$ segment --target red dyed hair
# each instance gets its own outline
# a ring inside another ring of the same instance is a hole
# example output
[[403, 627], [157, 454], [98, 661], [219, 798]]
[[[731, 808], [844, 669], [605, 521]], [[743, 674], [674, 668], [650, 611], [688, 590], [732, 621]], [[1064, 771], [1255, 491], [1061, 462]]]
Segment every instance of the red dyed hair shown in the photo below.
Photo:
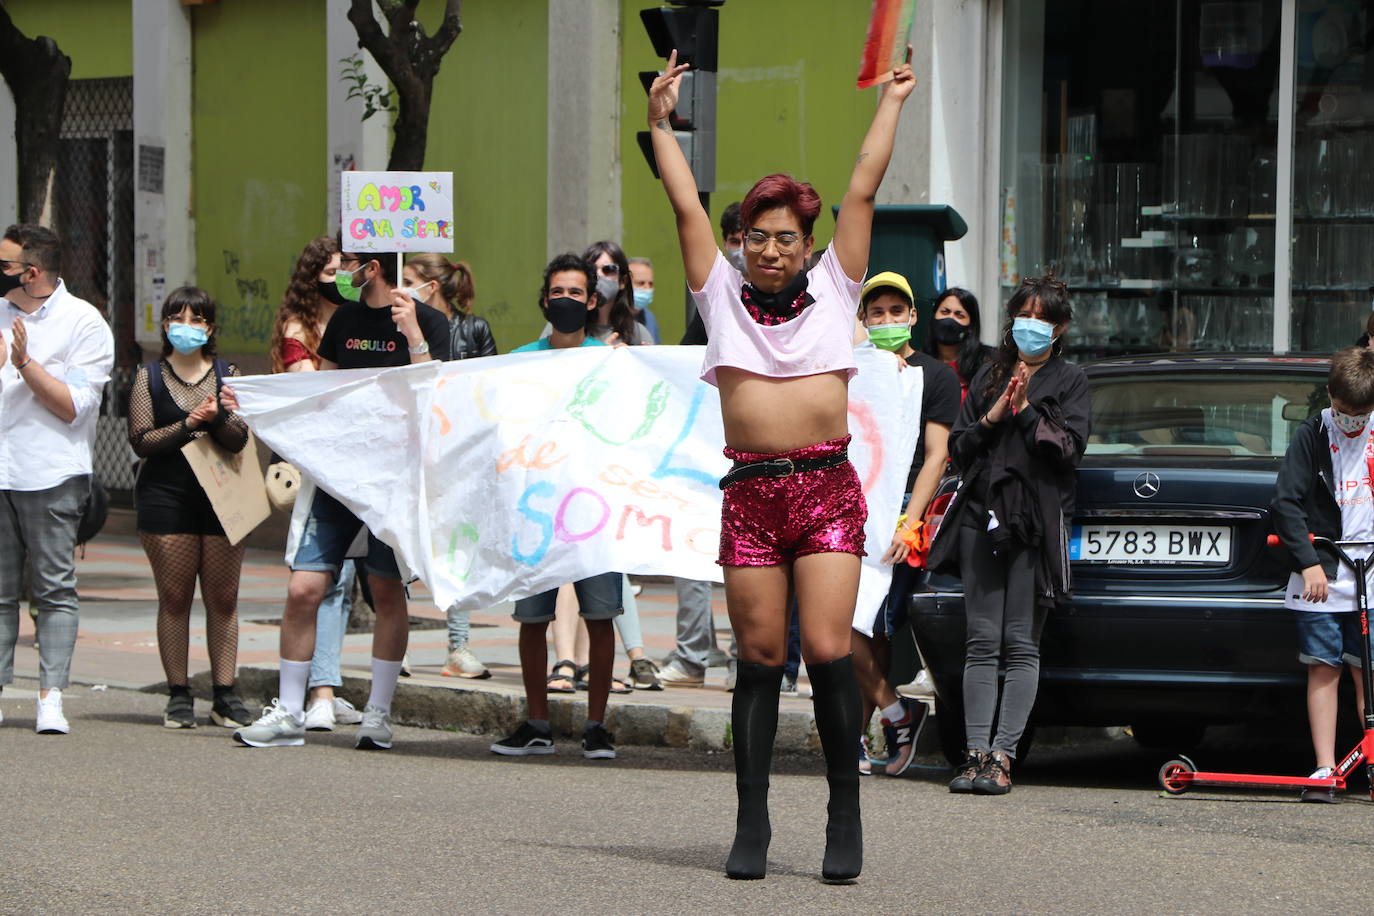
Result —
[[798, 219], [804, 235], [811, 236], [814, 223], [820, 212], [822, 204], [821, 198], [809, 183], [798, 182], [789, 175], [780, 173], [767, 176], [756, 182], [742, 202], [740, 208], [740, 216], [746, 231], [751, 227], [756, 216], [764, 212], [782, 207], [789, 209]]

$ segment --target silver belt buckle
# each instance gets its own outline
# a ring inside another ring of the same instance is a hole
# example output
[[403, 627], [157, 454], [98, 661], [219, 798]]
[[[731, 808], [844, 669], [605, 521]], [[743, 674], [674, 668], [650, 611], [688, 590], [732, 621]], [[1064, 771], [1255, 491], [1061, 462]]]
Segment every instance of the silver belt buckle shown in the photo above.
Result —
[[774, 459], [771, 463], [780, 468], [785, 465], [787, 469], [786, 473], [775, 475], [781, 478], [790, 477], [796, 472], [795, 468], [795, 464], [793, 460], [789, 458]]

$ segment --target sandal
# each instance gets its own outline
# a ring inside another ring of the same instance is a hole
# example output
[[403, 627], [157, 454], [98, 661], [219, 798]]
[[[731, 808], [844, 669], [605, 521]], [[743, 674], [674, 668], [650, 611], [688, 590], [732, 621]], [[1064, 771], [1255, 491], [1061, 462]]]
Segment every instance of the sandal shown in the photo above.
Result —
[[[577, 689], [577, 680], [580, 670], [573, 660], [565, 659], [557, 662], [553, 667], [550, 674], [546, 680], [546, 685], [548, 693], [575, 693]], [[569, 669], [574, 673], [571, 675], [558, 673], [560, 669]], [[553, 685], [557, 681], [562, 681], [568, 686], [557, 687]]]
[[[584, 691], [589, 690], [588, 676], [589, 672], [589, 665], [576, 666], [576, 676], [575, 683], [577, 690]], [[630, 685], [613, 675], [611, 681], [609, 693], [614, 694], [628, 694], [632, 692]]]

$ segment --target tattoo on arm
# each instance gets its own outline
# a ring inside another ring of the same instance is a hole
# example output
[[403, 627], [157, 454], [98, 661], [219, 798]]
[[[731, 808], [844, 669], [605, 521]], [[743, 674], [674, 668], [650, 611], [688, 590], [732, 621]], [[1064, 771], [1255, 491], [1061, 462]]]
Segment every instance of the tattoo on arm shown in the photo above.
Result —
[[860, 165], [870, 154], [866, 152], [861, 152], [858, 156], [855, 163], [856, 166]]
[[661, 119], [653, 126], [657, 129], [667, 133], [672, 133], [671, 127], [667, 119]]

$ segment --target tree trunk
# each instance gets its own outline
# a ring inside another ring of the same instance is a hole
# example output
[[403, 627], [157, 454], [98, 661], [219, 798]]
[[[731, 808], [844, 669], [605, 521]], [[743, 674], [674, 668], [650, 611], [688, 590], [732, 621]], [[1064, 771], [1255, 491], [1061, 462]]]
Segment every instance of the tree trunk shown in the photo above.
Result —
[[348, 16], [358, 35], [360, 47], [366, 48], [394, 86], [399, 102], [399, 112], [394, 124], [394, 137], [388, 163], [388, 170], [421, 170], [424, 166], [433, 83], [443, 57], [461, 32], [461, 0], [446, 0], [444, 19], [435, 36], [428, 36], [413, 15], [420, 0], [376, 0], [390, 29], [385, 34], [372, 11], [372, 0], [352, 0]]
[[52, 195], [55, 180], [66, 89], [71, 70], [71, 59], [61, 52], [54, 40], [44, 37], [29, 39], [20, 32], [4, 8], [0, 5], [0, 72], [13, 94], [16, 108], [15, 129], [18, 159], [19, 203], [20, 221], [52, 225]]

